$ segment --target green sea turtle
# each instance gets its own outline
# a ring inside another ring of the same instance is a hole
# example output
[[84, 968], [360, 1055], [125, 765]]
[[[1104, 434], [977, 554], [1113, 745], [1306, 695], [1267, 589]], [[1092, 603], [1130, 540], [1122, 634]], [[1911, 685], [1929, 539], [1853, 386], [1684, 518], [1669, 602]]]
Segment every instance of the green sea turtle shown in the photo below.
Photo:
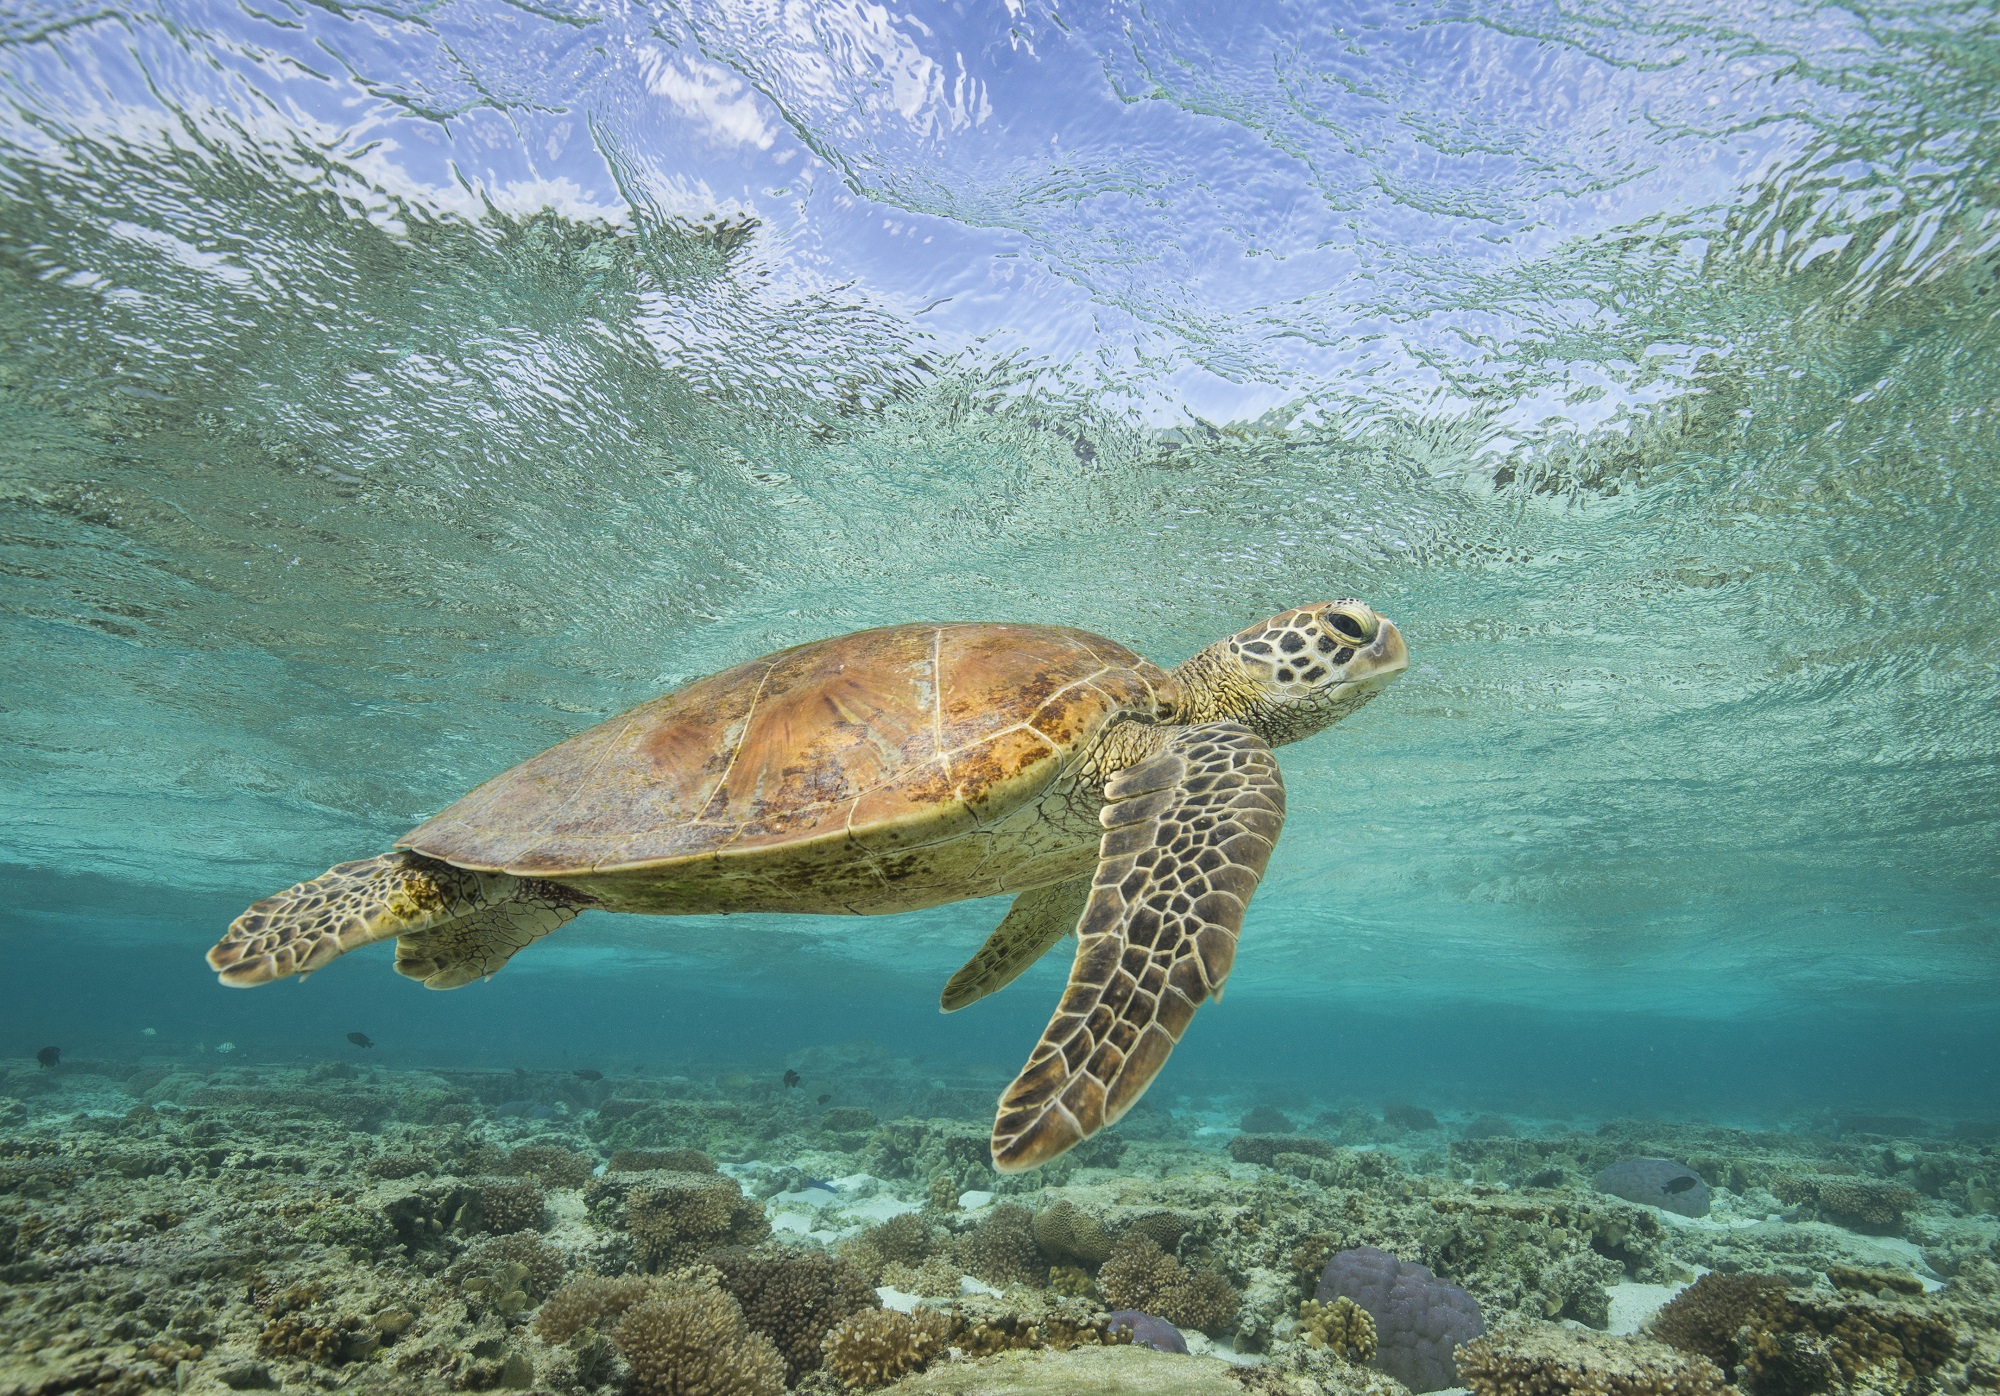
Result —
[[942, 991], [949, 1012], [1003, 987], [1072, 930], [1078, 939], [1068, 986], [1036, 1049], [1000, 1101], [991, 1147], [996, 1168], [1018, 1172], [1048, 1161], [1122, 1116], [1151, 1082], [1202, 1001], [1221, 992], [1247, 907], [1282, 827], [1286, 798], [1273, 747], [1305, 738], [1354, 711], [1406, 668], [1407, 650], [1394, 624], [1352, 599], [1290, 610], [1204, 649], [1169, 673], [1113, 641], [1071, 628], [986, 623], [898, 625], [801, 645], [706, 677], [577, 735], [490, 780], [399, 840], [394, 852], [340, 866], [249, 907], [207, 956], [225, 984], [247, 986], [310, 972], [359, 945], [396, 937], [396, 970], [440, 989], [492, 975], [517, 951], [590, 908], [656, 914], [739, 912], [893, 913], [1004, 893], [1016, 899], [996, 931]]

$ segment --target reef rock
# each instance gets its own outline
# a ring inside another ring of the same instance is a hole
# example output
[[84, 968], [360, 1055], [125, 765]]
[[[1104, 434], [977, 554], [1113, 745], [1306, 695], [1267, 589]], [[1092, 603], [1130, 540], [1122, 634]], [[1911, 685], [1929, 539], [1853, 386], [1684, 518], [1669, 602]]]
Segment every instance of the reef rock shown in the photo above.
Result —
[[1477, 1303], [1463, 1288], [1439, 1279], [1424, 1265], [1399, 1261], [1395, 1256], [1373, 1247], [1363, 1246], [1337, 1252], [1326, 1264], [1315, 1297], [1324, 1304], [1345, 1296], [1367, 1312], [1375, 1322], [1377, 1349], [1375, 1365], [1419, 1394], [1458, 1385], [1454, 1348], [1483, 1334], [1484, 1322]]
[[1711, 1201], [1710, 1188], [1695, 1171], [1683, 1164], [1663, 1159], [1634, 1157], [1620, 1160], [1603, 1169], [1592, 1180], [1592, 1186], [1598, 1191], [1688, 1217], [1707, 1216]]

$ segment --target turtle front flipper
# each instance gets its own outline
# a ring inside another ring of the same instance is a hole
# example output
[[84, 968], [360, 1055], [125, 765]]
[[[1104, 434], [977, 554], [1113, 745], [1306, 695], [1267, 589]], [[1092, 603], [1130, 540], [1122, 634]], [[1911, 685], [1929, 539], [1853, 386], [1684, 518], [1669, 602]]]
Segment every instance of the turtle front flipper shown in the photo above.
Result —
[[1277, 761], [1263, 737], [1234, 722], [1180, 728], [1157, 754], [1111, 778], [1106, 787], [1100, 860], [1078, 930], [1079, 940], [1068, 988], [1035, 1050], [1000, 1102], [990, 1145], [995, 1167], [1002, 1172], [1025, 1171], [1058, 1156], [1126, 1113], [1156, 1076], [1201, 1002], [1222, 992], [1247, 906], [1282, 828], [1286, 801]]
[[1086, 876], [1019, 893], [1007, 915], [974, 956], [950, 978], [940, 996], [941, 1011], [950, 1013], [1005, 987], [1065, 936], [1075, 930], [1090, 893], [1091, 879]]
[[[536, 936], [574, 917], [588, 903], [554, 884], [525, 880], [505, 874], [470, 871], [407, 851], [338, 865], [319, 877], [256, 902], [233, 922], [224, 936], [208, 953], [207, 960], [225, 986], [248, 987], [296, 974], [302, 978], [338, 956], [366, 944], [393, 937], [431, 933], [432, 940], [467, 922], [474, 930], [497, 921], [509, 927], [521, 917], [554, 917]], [[496, 969], [511, 949], [492, 964]], [[467, 982], [476, 972], [452, 983]]]

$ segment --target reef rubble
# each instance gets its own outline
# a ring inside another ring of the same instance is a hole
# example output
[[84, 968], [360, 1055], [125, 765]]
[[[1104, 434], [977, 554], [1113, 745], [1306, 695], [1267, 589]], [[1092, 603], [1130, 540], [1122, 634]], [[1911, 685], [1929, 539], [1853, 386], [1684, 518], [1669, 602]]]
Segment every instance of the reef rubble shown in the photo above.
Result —
[[[1432, 1307], [1369, 1314], [1366, 1296], [1321, 1287], [1336, 1257], [1385, 1253], [1450, 1294], [1459, 1374], [1483, 1396], [1703, 1396], [1724, 1385], [1750, 1396], [1957, 1396], [2000, 1387], [2000, 1145], [1969, 1130], [1932, 1138], [1804, 1123], [1787, 1131], [1622, 1120], [1561, 1129], [1398, 1102], [1281, 1110], [1228, 1099], [1148, 1103], [1122, 1127], [1034, 1175], [997, 1176], [985, 1162], [986, 1108], [976, 1089], [859, 1047], [826, 1050], [848, 1084], [838, 1101], [784, 1088], [768, 1072], [687, 1068], [677, 1073], [417, 1071], [343, 1061], [273, 1065], [183, 1060], [0, 1063], [0, 1396], [333, 1389], [361, 1392], [531, 1391], [550, 1396], [779, 1396], [779, 1392], [1268, 1392], [1299, 1396], [1408, 1396], [1388, 1371]], [[1630, 1159], [1670, 1161], [1668, 1201], [1701, 1188], [1702, 1216], [1626, 1199], [1591, 1184]], [[1440, 1360], [1404, 1370], [1420, 1387], [1446, 1380]]]

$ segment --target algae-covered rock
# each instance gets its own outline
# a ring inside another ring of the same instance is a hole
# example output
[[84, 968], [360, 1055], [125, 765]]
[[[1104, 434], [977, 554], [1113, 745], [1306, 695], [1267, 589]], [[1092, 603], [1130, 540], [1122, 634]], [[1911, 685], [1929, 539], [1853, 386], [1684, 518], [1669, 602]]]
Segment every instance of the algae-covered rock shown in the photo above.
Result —
[[1621, 1160], [1600, 1171], [1592, 1180], [1592, 1186], [1598, 1191], [1688, 1217], [1706, 1216], [1710, 1212], [1711, 1196], [1708, 1184], [1689, 1166], [1668, 1160], [1636, 1157]]

